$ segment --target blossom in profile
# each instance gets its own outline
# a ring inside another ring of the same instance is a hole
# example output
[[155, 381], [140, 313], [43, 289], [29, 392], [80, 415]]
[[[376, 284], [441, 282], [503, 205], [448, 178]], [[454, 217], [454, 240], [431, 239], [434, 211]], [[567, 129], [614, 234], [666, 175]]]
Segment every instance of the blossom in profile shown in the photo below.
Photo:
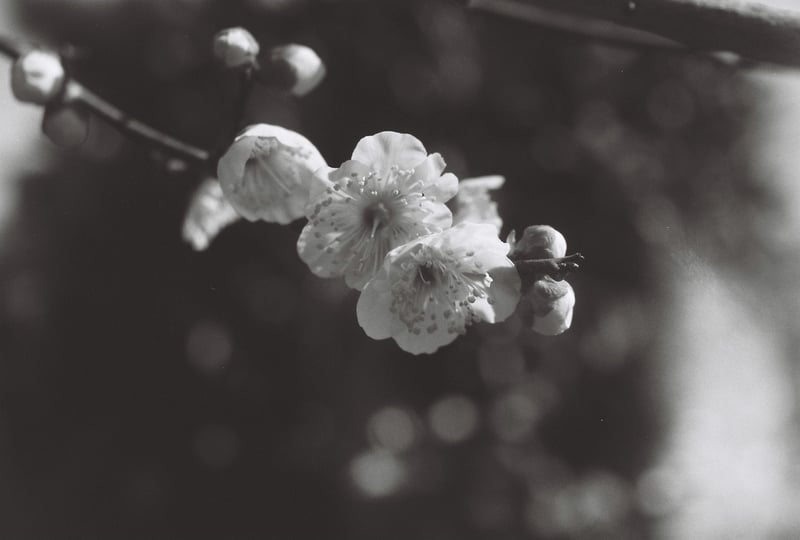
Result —
[[463, 179], [459, 184], [459, 190], [455, 199], [453, 223], [457, 224], [462, 222], [485, 223], [494, 225], [499, 235], [503, 222], [497, 210], [497, 203], [491, 200], [490, 192], [497, 190], [504, 185], [505, 177], [497, 175]]
[[239, 214], [251, 221], [257, 220], [285, 224], [304, 216], [309, 194], [309, 188], [315, 170], [328, 166], [315, 146], [306, 138], [298, 133], [275, 125], [258, 124], [248, 128], [238, 137], [219, 161], [217, 171], [222, 190], [226, 198]]
[[444, 203], [454, 196], [458, 188], [457, 178], [451, 173], [441, 174], [446, 164], [438, 153], [428, 155], [422, 143], [411, 135], [392, 132], [383, 132], [359, 140], [350, 160], [337, 169], [321, 170], [316, 174], [307, 209], [308, 222], [298, 240], [298, 253], [315, 274], [324, 277], [343, 276], [348, 286], [361, 290], [383, 265], [384, 258], [389, 251], [412, 240], [450, 227], [453, 215]]
[[11, 86], [14, 97], [22, 102], [31, 103], [42, 105], [51, 102], [61, 91], [64, 85], [65, 77], [65, 71], [59, 58], [56, 54], [41, 50], [32, 50], [18, 57], [12, 65], [11, 80]]
[[240, 217], [234, 209], [227, 201], [224, 196], [219, 182], [214, 178], [207, 178], [198, 187], [193, 195], [183, 223], [182, 234], [184, 239], [191, 244], [194, 249], [200, 251], [206, 249], [212, 240], [217, 236], [221, 229], [238, 220]]
[[357, 306], [358, 321], [368, 336], [377, 339], [393, 338], [403, 350], [414, 354], [431, 353], [450, 343], [472, 323], [482, 321], [493, 323], [503, 321], [514, 312], [520, 297], [520, 278], [512, 261], [507, 257], [508, 245], [499, 239], [493, 226], [486, 224], [462, 223], [446, 230], [411, 241], [389, 253], [381, 270], [366, 286], [360, 296]]
[[213, 51], [214, 55], [221, 64], [229, 68], [235, 68], [253, 66], [257, 64], [256, 60], [260, 50], [260, 47], [257, 41], [249, 31], [240, 27], [234, 27], [221, 30], [214, 36], [213, 43]]

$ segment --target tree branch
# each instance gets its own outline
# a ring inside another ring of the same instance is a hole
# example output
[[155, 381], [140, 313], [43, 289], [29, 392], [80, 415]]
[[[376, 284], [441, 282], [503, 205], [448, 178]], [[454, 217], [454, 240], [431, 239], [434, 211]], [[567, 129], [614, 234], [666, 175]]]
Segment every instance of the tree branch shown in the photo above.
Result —
[[206, 162], [209, 158], [208, 152], [170, 136], [132, 117], [108, 102], [75, 80], [67, 80], [64, 99], [69, 102], [80, 102], [90, 110], [133, 138], [166, 150], [177, 156], [198, 162]]
[[[133, 138], [150, 144], [156, 147], [166, 150], [172, 154], [192, 161], [204, 163], [208, 161], [210, 156], [208, 152], [172, 137], [132, 117], [93, 92], [74, 79], [68, 79], [65, 84], [63, 98], [64, 102], [79, 103], [98, 116], [105, 119], [120, 130]], [[14, 60], [26, 51], [26, 46], [8, 37], [0, 36], [0, 53]]]
[[[597, 32], [628, 38], [635, 43], [637, 39], [657, 44], [653, 39], [663, 38], [694, 49], [710, 51], [731, 51], [749, 59], [800, 68], [800, 12], [770, 7], [753, 0], [741, 0], [734, 2], [727, 0], [469, 0], [470, 7], [531, 20], [563, 29], [571, 29], [586, 34], [582, 29], [593, 29]], [[606, 22], [606, 26], [598, 24], [598, 20]]]

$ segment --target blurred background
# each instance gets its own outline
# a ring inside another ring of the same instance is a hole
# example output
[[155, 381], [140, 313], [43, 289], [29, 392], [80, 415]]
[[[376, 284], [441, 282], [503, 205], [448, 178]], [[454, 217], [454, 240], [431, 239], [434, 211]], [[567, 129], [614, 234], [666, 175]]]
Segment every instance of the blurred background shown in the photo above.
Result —
[[39, 133], [41, 110], [12, 100], [6, 59], [0, 62], [0, 469], [0, 537], [468, 539], [569, 538], [788, 538], [800, 535], [800, 427], [798, 420], [800, 325], [800, 74], [685, 52], [612, 46], [463, 7], [454, 1], [152, 0], [25, 0], [0, 3], [0, 32], [56, 47], [69, 46], [71, 71], [97, 93], [148, 123], [202, 147], [215, 148], [230, 130], [232, 80], [212, 64], [210, 39], [221, 27], [245, 25], [266, 49], [289, 41], [312, 46], [324, 60], [329, 76], [303, 100], [256, 88], [246, 118], [296, 129], [313, 141], [332, 165], [347, 159], [359, 137], [388, 129], [415, 134], [460, 177], [502, 173], [508, 181], [497, 197], [506, 232], [542, 222], [557, 227], [588, 262], [570, 281], [578, 295], [573, 328], [554, 339], [536, 335], [515, 317], [500, 325], [480, 326], [433, 356], [410, 357], [390, 341], [375, 342], [365, 336], [355, 320], [356, 292], [311, 275], [295, 253], [300, 226], [238, 223], [224, 231], [206, 252], [196, 253], [180, 239], [181, 225], [191, 192], [204, 179], [200, 171], [178, 168], [94, 118], [88, 141], [78, 150], [61, 150]]

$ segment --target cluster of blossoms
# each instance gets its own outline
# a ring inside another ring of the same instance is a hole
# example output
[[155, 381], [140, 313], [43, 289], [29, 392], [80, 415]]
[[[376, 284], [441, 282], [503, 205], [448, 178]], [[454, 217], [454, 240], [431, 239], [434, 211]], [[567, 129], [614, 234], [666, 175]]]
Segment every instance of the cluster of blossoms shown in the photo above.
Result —
[[[503, 186], [504, 177], [492, 176], [462, 180], [445, 171], [445, 160], [437, 153], [428, 154], [422, 143], [412, 135], [386, 131], [359, 140], [350, 159], [333, 169], [307, 137], [279, 126], [258, 123], [240, 133], [217, 163], [217, 178], [207, 178], [196, 190], [184, 223], [183, 236], [198, 250], [205, 249], [221, 229], [241, 218], [284, 224], [306, 217], [307, 222], [297, 241], [298, 254], [314, 274], [327, 278], [342, 277], [348, 286], [360, 292], [356, 317], [367, 335], [376, 339], [393, 338], [401, 348], [414, 354], [431, 353], [451, 342], [474, 322], [496, 323], [507, 319], [516, 309], [524, 292], [536, 332], [555, 335], [570, 327], [575, 296], [558, 269], [557, 262], [566, 254], [566, 243], [558, 231], [546, 226], [529, 227], [517, 243], [513, 233], [505, 243], [499, 237], [502, 221], [488, 193]], [[20, 53], [12, 68], [12, 89], [18, 100], [45, 106], [44, 131], [59, 143], [82, 142], [88, 128], [88, 105], [95, 103], [90, 93], [68, 78], [57, 54], [35, 50]], [[221, 65], [245, 75], [280, 80], [286, 90], [300, 97], [315, 87], [325, 75], [324, 65], [311, 48], [293, 44], [273, 48], [263, 69], [259, 62], [260, 44], [242, 27], [220, 31], [214, 38], [213, 53]], [[205, 161], [207, 153], [201, 150], [189, 153]]]
[[[260, 123], [244, 130], [218, 162], [219, 190], [210, 181], [202, 184], [186, 221], [184, 233], [197, 249], [203, 249], [220, 228], [234, 220], [234, 212], [247, 219], [285, 224], [300, 218], [308, 219], [297, 241], [298, 254], [314, 274], [327, 278], [343, 278], [348, 286], [360, 292], [356, 317], [367, 335], [376, 339], [393, 338], [402, 349], [415, 354], [431, 353], [452, 341], [474, 322], [497, 323], [515, 312], [521, 296], [522, 280], [510, 256], [511, 245], [498, 237], [502, 222], [488, 192], [503, 185], [503, 177], [491, 176], [460, 181], [451, 173], [445, 173], [445, 160], [437, 153], [428, 154], [422, 143], [411, 135], [386, 131], [359, 140], [350, 159], [337, 168], [329, 167], [317, 148], [301, 134], [276, 126]], [[571, 312], [555, 307], [554, 296], [539, 293], [541, 277], [526, 295], [536, 307], [534, 330], [556, 335], [570, 326]], [[529, 235], [528, 231], [515, 245], [521, 254]], [[563, 242], [552, 249], [555, 258], [567, 246]]]

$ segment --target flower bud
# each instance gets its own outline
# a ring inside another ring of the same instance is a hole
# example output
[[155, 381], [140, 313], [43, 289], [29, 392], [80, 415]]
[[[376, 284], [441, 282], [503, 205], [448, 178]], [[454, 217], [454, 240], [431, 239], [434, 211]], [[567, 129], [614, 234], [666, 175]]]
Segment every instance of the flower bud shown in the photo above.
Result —
[[250, 32], [245, 29], [240, 27], [236, 27], [222, 30], [215, 35], [213, 42], [213, 49], [214, 55], [225, 67], [232, 68], [236, 68], [244, 66], [252, 66], [256, 65], [256, 59], [260, 49], [259, 44]]
[[33, 103], [41, 105], [48, 103], [60, 92], [63, 87], [65, 78], [65, 71], [58, 56], [52, 53], [40, 50], [32, 50], [24, 54], [14, 61], [12, 68], [11, 85], [14, 96], [21, 102]]
[[71, 148], [79, 146], [86, 141], [89, 131], [89, 112], [79, 105], [54, 103], [45, 108], [42, 125], [42, 130], [49, 139], [60, 147]]
[[322, 61], [313, 49], [303, 45], [293, 44], [272, 48], [271, 58], [273, 63], [285, 66], [289, 72], [288, 91], [297, 96], [303, 96], [315, 88], [325, 76], [326, 70]]
[[539, 259], [560, 258], [565, 256], [567, 246], [566, 241], [563, 235], [555, 229], [546, 225], [534, 225], [526, 228], [521, 238], [517, 242], [515, 231], [512, 231], [508, 236], [507, 241], [510, 245], [509, 257], [513, 259]]
[[237, 138], [218, 163], [218, 176], [223, 192], [230, 203], [240, 215], [252, 221], [260, 219], [269, 222], [285, 224], [304, 216], [314, 171], [327, 166], [323, 157], [312, 143], [299, 133], [277, 126], [266, 124], [258, 124], [248, 128]]
[[525, 296], [533, 308], [533, 320], [532, 329], [539, 334], [551, 336], [561, 334], [571, 326], [575, 297], [574, 291], [569, 283], [565, 281], [557, 281], [548, 276], [536, 281]]

